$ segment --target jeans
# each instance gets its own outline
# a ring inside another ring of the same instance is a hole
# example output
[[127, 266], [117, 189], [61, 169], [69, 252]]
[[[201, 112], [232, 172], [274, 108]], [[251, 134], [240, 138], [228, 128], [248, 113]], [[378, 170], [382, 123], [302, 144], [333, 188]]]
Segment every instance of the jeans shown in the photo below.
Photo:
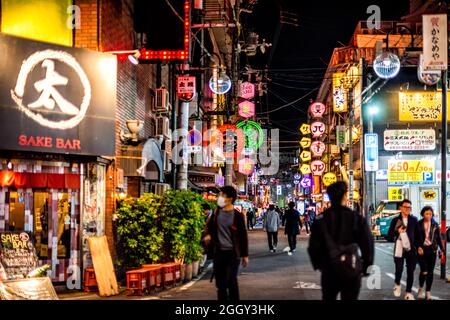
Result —
[[339, 292], [341, 296], [341, 300], [357, 300], [359, 295], [361, 284], [361, 276], [355, 278], [351, 280], [343, 280], [338, 277], [332, 270], [323, 270], [321, 279], [322, 293], [322, 299], [325, 301], [336, 300]]
[[288, 237], [288, 241], [290, 249], [290, 251], [292, 251], [296, 249], [297, 237], [297, 235], [293, 234], [288, 234], [287, 237]]
[[277, 247], [278, 241], [278, 232], [267, 232], [268, 240], [269, 249], [272, 250], [275, 248], [273, 247]]
[[416, 267], [417, 261], [417, 257], [415, 251], [412, 250], [408, 252], [405, 252], [402, 258], [394, 257], [395, 267], [395, 284], [399, 285], [402, 277], [403, 269], [406, 260], [407, 274], [407, 281], [406, 292], [411, 293], [414, 280], [414, 272]]
[[214, 262], [214, 269], [215, 275], [216, 285], [218, 292], [218, 301], [239, 301], [240, 299], [239, 295], [238, 280], [237, 278], [239, 269], [240, 259], [236, 258], [234, 251], [217, 251], [215, 255]]
[[433, 250], [431, 246], [427, 247], [424, 247], [424, 255], [418, 257], [419, 266], [420, 266], [419, 284], [422, 289], [426, 281], [426, 291], [431, 291], [432, 284], [437, 255]]

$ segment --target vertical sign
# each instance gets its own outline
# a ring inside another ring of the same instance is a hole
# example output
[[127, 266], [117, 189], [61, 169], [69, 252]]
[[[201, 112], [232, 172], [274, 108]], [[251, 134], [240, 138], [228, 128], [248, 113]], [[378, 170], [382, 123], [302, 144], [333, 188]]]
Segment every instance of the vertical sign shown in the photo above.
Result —
[[422, 15], [423, 23], [423, 56], [424, 62], [423, 66], [425, 70], [447, 70], [448, 58], [448, 47], [447, 24], [447, 14], [435, 14], [431, 15]]
[[365, 134], [365, 168], [366, 172], [374, 172], [378, 170], [378, 135], [376, 134]]
[[196, 86], [196, 80], [195, 76], [181, 76], [177, 77], [177, 93], [180, 100], [184, 102], [189, 102], [194, 98]]
[[345, 148], [346, 146], [346, 135], [345, 126], [336, 126], [337, 148]]

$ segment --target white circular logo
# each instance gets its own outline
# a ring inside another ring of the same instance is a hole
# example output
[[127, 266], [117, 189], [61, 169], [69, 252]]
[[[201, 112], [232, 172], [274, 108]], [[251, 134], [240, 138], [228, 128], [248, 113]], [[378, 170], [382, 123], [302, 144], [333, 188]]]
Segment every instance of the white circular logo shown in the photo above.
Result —
[[[12, 98], [16, 103], [21, 111], [29, 117], [41, 125], [49, 128], [63, 130], [70, 129], [77, 126], [84, 118], [88, 109], [91, 99], [91, 87], [88, 79], [84, 71], [73, 56], [63, 51], [47, 50], [34, 53], [23, 62], [18, 77], [15, 89], [10, 91]], [[55, 60], [64, 63], [74, 70], [80, 79], [83, 87], [84, 94], [80, 106], [75, 106], [69, 101], [58, 91], [58, 87], [68, 85], [69, 79], [58, 73], [55, 69]], [[45, 78], [34, 83], [34, 87], [40, 95], [38, 99], [31, 103], [24, 105], [23, 101], [26, 83], [29, 75], [40, 62], [42, 67], [46, 69], [46, 73]], [[57, 105], [61, 114], [71, 118], [59, 121], [51, 120], [45, 117], [45, 111], [54, 110]]]

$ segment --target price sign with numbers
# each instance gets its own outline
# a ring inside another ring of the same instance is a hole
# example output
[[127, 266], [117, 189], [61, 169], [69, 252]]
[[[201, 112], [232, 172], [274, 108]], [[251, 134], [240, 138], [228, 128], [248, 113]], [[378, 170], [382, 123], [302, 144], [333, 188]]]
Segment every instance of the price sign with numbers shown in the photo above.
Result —
[[435, 160], [390, 160], [388, 163], [388, 184], [393, 185], [416, 184], [433, 184], [435, 180]]

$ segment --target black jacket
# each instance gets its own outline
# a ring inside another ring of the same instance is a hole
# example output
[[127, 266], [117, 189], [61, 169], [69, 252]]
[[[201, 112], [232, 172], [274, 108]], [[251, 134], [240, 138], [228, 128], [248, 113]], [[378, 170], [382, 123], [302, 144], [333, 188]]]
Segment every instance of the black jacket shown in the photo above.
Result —
[[[437, 252], [437, 249], [440, 248], [442, 252], [445, 252], [442, 241], [441, 232], [439, 225], [433, 220], [431, 220], [430, 235], [432, 246], [434, 252]], [[421, 247], [423, 250], [424, 244], [424, 242], [426, 237], [424, 225], [424, 221], [422, 218], [417, 224], [417, 248]]]
[[[417, 226], [418, 222], [417, 218], [410, 214], [408, 217], [408, 223], [406, 231], [412, 248], [416, 251], [419, 244], [419, 238], [417, 234], [418, 232]], [[401, 214], [398, 215], [398, 216], [392, 219], [388, 233], [387, 240], [391, 242], [396, 242], [399, 236], [398, 230], [398, 226], [403, 224]]]
[[[234, 210], [234, 219], [233, 223], [231, 227], [232, 238], [235, 255], [237, 258], [248, 257], [248, 236], [246, 227], [245, 222], [245, 218], [243, 214], [236, 210]], [[219, 209], [215, 209], [217, 210], [208, 218], [204, 232], [202, 238], [209, 234], [211, 237], [211, 242], [207, 244], [203, 243], [204, 247], [208, 248], [207, 251], [209, 258], [213, 258], [215, 253], [219, 248], [218, 230], [217, 221], [217, 217], [219, 213]]]
[[317, 215], [311, 227], [311, 233], [309, 243], [308, 252], [314, 269], [325, 270], [330, 266], [330, 257], [324, 236], [321, 230], [321, 224], [326, 224], [322, 227], [326, 227], [331, 237], [336, 244], [345, 246], [355, 243], [360, 247], [363, 266], [363, 273], [366, 273], [367, 268], [373, 264], [374, 258], [374, 241], [367, 222], [362, 216], [348, 208], [340, 205], [338, 206], [333, 206], [326, 210], [321, 215]]
[[299, 226], [301, 229], [302, 225], [300, 217], [300, 213], [297, 210], [293, 209], [288, 209], [283, 217], [283, 221], [285, 226], [285, 234], [290, 235], [298, 235], [299, 233]]

